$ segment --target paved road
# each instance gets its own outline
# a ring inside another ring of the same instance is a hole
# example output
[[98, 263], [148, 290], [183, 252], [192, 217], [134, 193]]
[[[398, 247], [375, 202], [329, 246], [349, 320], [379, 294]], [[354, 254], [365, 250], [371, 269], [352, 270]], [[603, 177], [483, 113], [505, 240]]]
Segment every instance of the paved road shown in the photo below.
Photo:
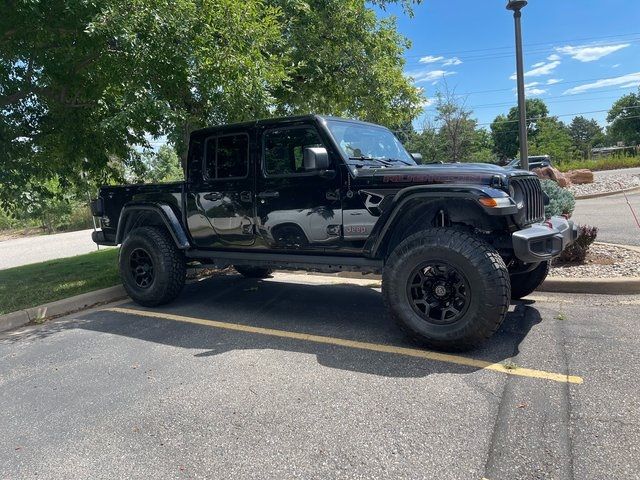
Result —
[[96, 250], [96, 244], [91, 241], [91, 230], [80, 231], [42, 236], [37, 236], [8, 240], [0, 242], [0, 270], [13, 267], [55, 259], [74, 256]]
[[[576, 206], [573, 216], [573, 220], [580, 224], [596, 225], [599, 229], [598, 240], [605, 242], [632, 245], [640, 245], [640, 229], [636, 223], [624, 195], [619, 194], [610, 196], [576, 201]], [[640, 191], [627, 194], [630, 203], [640, 220]]]
[[[349, 479], [354, 478], [429, 479], [637, 479], [640, 468], [640, 399], [636, 385], [640, 374], [640, 339], [636, 332], [640, 298], [546, 294], [515, 304], [497, 335], [483, 348], [461, 356], [444, 356], [438, 361], [414, 348], [384, 314], [380, 293], [366, 280], [346, 286], [344, 278], [280, 275], [269, 281], [244, 280], [237, 276], [216, 278], [189, 285], [179, 300], [164, 308], [149, 310], [124, 302], [117, 312], [104, 307], [0, 336], [0, 478], [94, 479], [135, 478]], [[519, 366], [513, 370], [488, 365], [508, 360]]]

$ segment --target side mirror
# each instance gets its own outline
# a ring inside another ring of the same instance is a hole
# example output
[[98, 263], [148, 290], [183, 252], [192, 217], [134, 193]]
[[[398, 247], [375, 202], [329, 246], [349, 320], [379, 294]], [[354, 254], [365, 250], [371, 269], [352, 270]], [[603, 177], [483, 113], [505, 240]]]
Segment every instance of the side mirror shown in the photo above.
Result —
[[421, 164], [422, 164], [423, 158], [421, 154], [422, 153], [411, 153], [411, 156], [416, 163]]
[[322, 147], [305, 147], [303, 153], [303, 165], [305, 171], [321, 170], [325, 170], [329, 168], [329, 159], [328, 154], [326, 149]]

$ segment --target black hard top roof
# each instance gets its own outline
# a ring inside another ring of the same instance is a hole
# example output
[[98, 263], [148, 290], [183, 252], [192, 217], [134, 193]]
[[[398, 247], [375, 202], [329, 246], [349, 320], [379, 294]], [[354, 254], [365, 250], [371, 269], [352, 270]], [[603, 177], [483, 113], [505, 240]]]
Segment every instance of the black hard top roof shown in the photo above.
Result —
[[274, 118], [260, 119], [253, 121], [219, 125], [196, 130], [192, 132], [192, 135], [208, 134], [229, 131], [235, 131], [260, 126], [269, 127], [294, 123], [299, 122], [322, 120], [334, 120], [351, 122], [380, 127], [380, 125], [353, 119], [322, 115], [302, 115], [300, 116], [278, 117]]

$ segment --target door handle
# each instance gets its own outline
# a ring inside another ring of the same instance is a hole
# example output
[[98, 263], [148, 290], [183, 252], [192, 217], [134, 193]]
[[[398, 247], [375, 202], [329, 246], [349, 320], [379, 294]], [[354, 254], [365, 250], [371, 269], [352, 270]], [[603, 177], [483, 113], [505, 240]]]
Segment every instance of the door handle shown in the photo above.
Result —
[[222, 199], [223, 196], [222, 193], [218, 192], [212, 192], [204, 195], [203, 198], [210, 201], [214, 201]]
[[279, 192], [277, 191], [267, 191], [263, 192], [258, 193], [258, 197], [262, 199], [269, 198], [278, 198], [279, 196]]
[[243, 202], [250, 203], [252, 200], [252, 195], [250, 191], [244, 191], [240, 192], [240, 200]]

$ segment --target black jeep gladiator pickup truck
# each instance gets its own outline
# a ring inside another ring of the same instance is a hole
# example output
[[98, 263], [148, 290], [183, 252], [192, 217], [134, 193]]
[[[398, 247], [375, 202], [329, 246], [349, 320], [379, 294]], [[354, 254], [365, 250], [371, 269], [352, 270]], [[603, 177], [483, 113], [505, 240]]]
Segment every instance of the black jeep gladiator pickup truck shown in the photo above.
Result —
[[124, 286], [132, 299], [145, 306], [156, 306], [173, 300], [183, 288], [187, 263], [225, 267], [231, 265], [244, 277], [265, 278], [275, 269], [302, 269], [325, 272], [350, 271], [382, 273], [382, 292], [391, 316], [415, 339], [434, 348], [465, 350], [473, 347], [496, 332], [504, 318], [511, 299], [526, 296], [541, 284], [548, 272], [551, 259], [576, 238], [576, 227], [564, 218], [544, 219], [544, 196], [538, 179], [533, 173], [485, 164], [446, 164], [418, 165], [389, 129], [369, 123], [316, 115], [257, 121], [202, 129], [191, 133], [185, 182], [102, 187], [92, 205], [92, 214], [100, 219], [101, 229], [93, 233], [93, 240], [100, 245], [120, 245], [119, 266]]

